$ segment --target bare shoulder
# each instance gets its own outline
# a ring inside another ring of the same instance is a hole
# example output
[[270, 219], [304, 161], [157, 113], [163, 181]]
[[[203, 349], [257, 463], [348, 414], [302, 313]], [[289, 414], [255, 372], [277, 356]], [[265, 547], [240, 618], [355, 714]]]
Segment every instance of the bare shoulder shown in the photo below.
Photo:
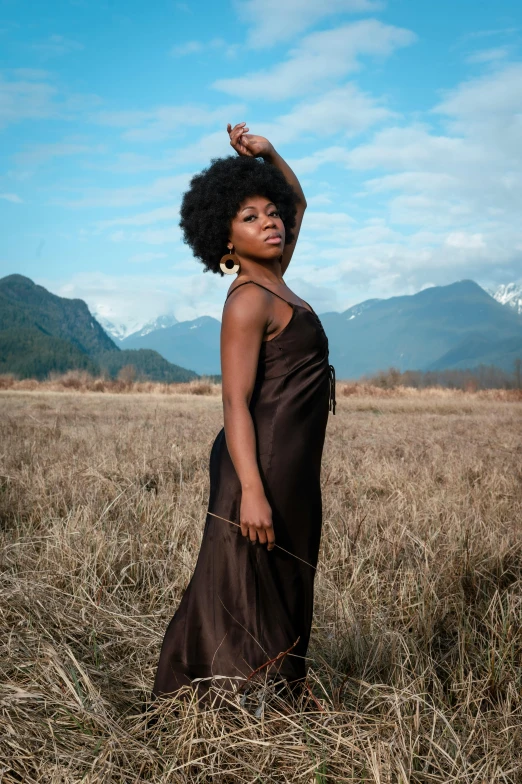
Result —
[[[231, 287], [223, 308], [223, 322], [231, 323], [232, 322], [237, 325], [243, 324], [266, 323], [269, 308], [266, 307], [270, 297], [270, 293], [255, 284], [243, 285], [234, 281], [236, 285]], [[240, 288], [240, 291], [235, 291], [236, 288]]]
[[[226, 296], [230, 299], [229, 295], [237, 288], [241, 288], [244, 290], [252, 288], [259, 288], [253, 282], [251, 278], [247, 278], [243, 279], [240, 277], [233, 280], [229, 288]], [[251, 285], [243, 285], [247, 283]]]
[[[237, 303], [242, 303], [243, 308], [247, 302], [250, 306], [256, 303], [263, 304], [269, 299], [270, 295], [263, 287], [256, 285], [252, 280], [241, 282], [234, 282], [227, 293], [227, 297], [224, 306], [231, 309]], [[240, 289], [240, 291], [236, 293], [236, 289]]]

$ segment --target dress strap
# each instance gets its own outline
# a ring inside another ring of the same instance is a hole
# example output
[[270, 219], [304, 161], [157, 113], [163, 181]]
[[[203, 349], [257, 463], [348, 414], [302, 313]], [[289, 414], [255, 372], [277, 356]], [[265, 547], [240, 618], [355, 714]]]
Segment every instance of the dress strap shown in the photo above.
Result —
[[254, 283], [280, 298], [288, 304], [294, 307], [294, 303], [289, 302], [278, 294], [262, 284], [258, 283], [257, 281], [251, 280], [247, 280], [239, 284], [228, 293], [226, 299], [239, 287], [248, 283]]

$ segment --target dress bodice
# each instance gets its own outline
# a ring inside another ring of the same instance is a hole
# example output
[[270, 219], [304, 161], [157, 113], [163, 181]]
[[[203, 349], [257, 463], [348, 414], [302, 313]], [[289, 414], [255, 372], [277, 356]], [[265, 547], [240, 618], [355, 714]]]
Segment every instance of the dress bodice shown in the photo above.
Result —
[[227, 298], [238, 288], [249, 283], [254, 283], [286, 302], [293, 310], [290, 320], [282, 330], [272, 339], [263, 341], [260, 348], [256, 387], [265, 381], [289, 374], [294, 375], [301, 370], [309, 375], [310, 369], [314, 368], [320, 372], [328, 373], [329, 381], [329, 408], [335, 415], [335, 370], [333, 365], [329, 364], [329, 346], [327, 337], [319, 317], [307, 302], [306, 307], [287, 300], [267, 287], [253, 280], [248, 280], [239, 284], [228, 293]]

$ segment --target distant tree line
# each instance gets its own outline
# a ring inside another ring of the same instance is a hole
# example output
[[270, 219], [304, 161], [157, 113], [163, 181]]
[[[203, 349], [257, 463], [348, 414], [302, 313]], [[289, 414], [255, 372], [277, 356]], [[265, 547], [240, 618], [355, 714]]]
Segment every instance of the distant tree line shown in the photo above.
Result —
[[124, 374], [129, 381], [140, 380], [152, 380], [165, 383], [176, 382], [187, 382], [198, 378], [198, 374], [193, 371], [182, 368], [170, 363], [156, 351], [148, 349], [129, 349], [114, 352], [110, 351], [96, 353], [95, 358], [103, 374], [113, 378], [117, 377], [119, 372], [125, 369]]
[[402, 385], [422, 389], [437, 386], [468, 391], [472, 391], [484, 389], [522, 389], [522, 358], [515, 358], [513, 365], [513, 369], [511, 373], [492, 365], [482, 365], [469, 369], [451, 369], [431, 371], [420, 371], [412, 370], [402, 371], [393, 367], [359, 380], [384, 388], [392, 389]]
[[99, 366], [95, 361], [71, 343], [60, 338], [47, 335], [34, 328], [18, 328], [0, 330], [0, 373], [11, 373], [21, 378], [32, 378], [43, 380], [48, 376], [50, 369], [61, 374], [72, 369], [83, 370], [93, 374], [99, 373]]
[[12, 374], [19, 378], [32, 378], [44, 381], [51, 373], [60, 374], [72, 370], [87, 371], [91, 376], [114, 378], [125, 368], [125, 375], [132, 375], [134, 380], [148, 380], [166, 383], [191, 381], [199, 377], [196, 372], [171, 364], [155, 351], [146, 349], [121, 351], [117, 348], [109, 351], [99, 351], [93, 355], [89, 355], [76, 345], [67, 340], [46, 334], [41, 329], [34, 327], [18, 327], [11, 329], [0, 329], [0, 374]]

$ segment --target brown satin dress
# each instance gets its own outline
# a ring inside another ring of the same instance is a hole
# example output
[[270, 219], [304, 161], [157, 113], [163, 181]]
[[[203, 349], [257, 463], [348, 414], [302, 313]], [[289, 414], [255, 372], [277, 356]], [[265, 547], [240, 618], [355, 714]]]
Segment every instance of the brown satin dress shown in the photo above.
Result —
[[[322, 526], [322, 505], [320, 479], [322, 453], [329, 410], [335, 414], [335, 370], [329, 363], [328, 339], [314, 310], [284, 300], [294, 309], [290, 321], [276, 337], [261, 343], [256, 380], [249, 407], [255, 427], [259, 470], [272, 515], [276, 544], [281, 545], [268, 552], [265, 545], [252, 545], [239, 528], [208, 513], [195, 571], [164, 636], [152, 697], [171, 695], [184, 685], [191, 685], [204, 697], [212, 683], [233, 692], [259, 667], [263, 678], [281, 679], [294, 692], [306, 675], [306, 656], [312, 624], [314, 579]], [[210, 452], [210, 487], [208, 511], [239, 524], [241, 487], [227, 448], [224, 428], [219, 430]], [[298, 641], [292, 651], [267, 668], [262, 666]], [[229, 295], [246, 283], [263, 285], [249, 279], [230, 290]]]

